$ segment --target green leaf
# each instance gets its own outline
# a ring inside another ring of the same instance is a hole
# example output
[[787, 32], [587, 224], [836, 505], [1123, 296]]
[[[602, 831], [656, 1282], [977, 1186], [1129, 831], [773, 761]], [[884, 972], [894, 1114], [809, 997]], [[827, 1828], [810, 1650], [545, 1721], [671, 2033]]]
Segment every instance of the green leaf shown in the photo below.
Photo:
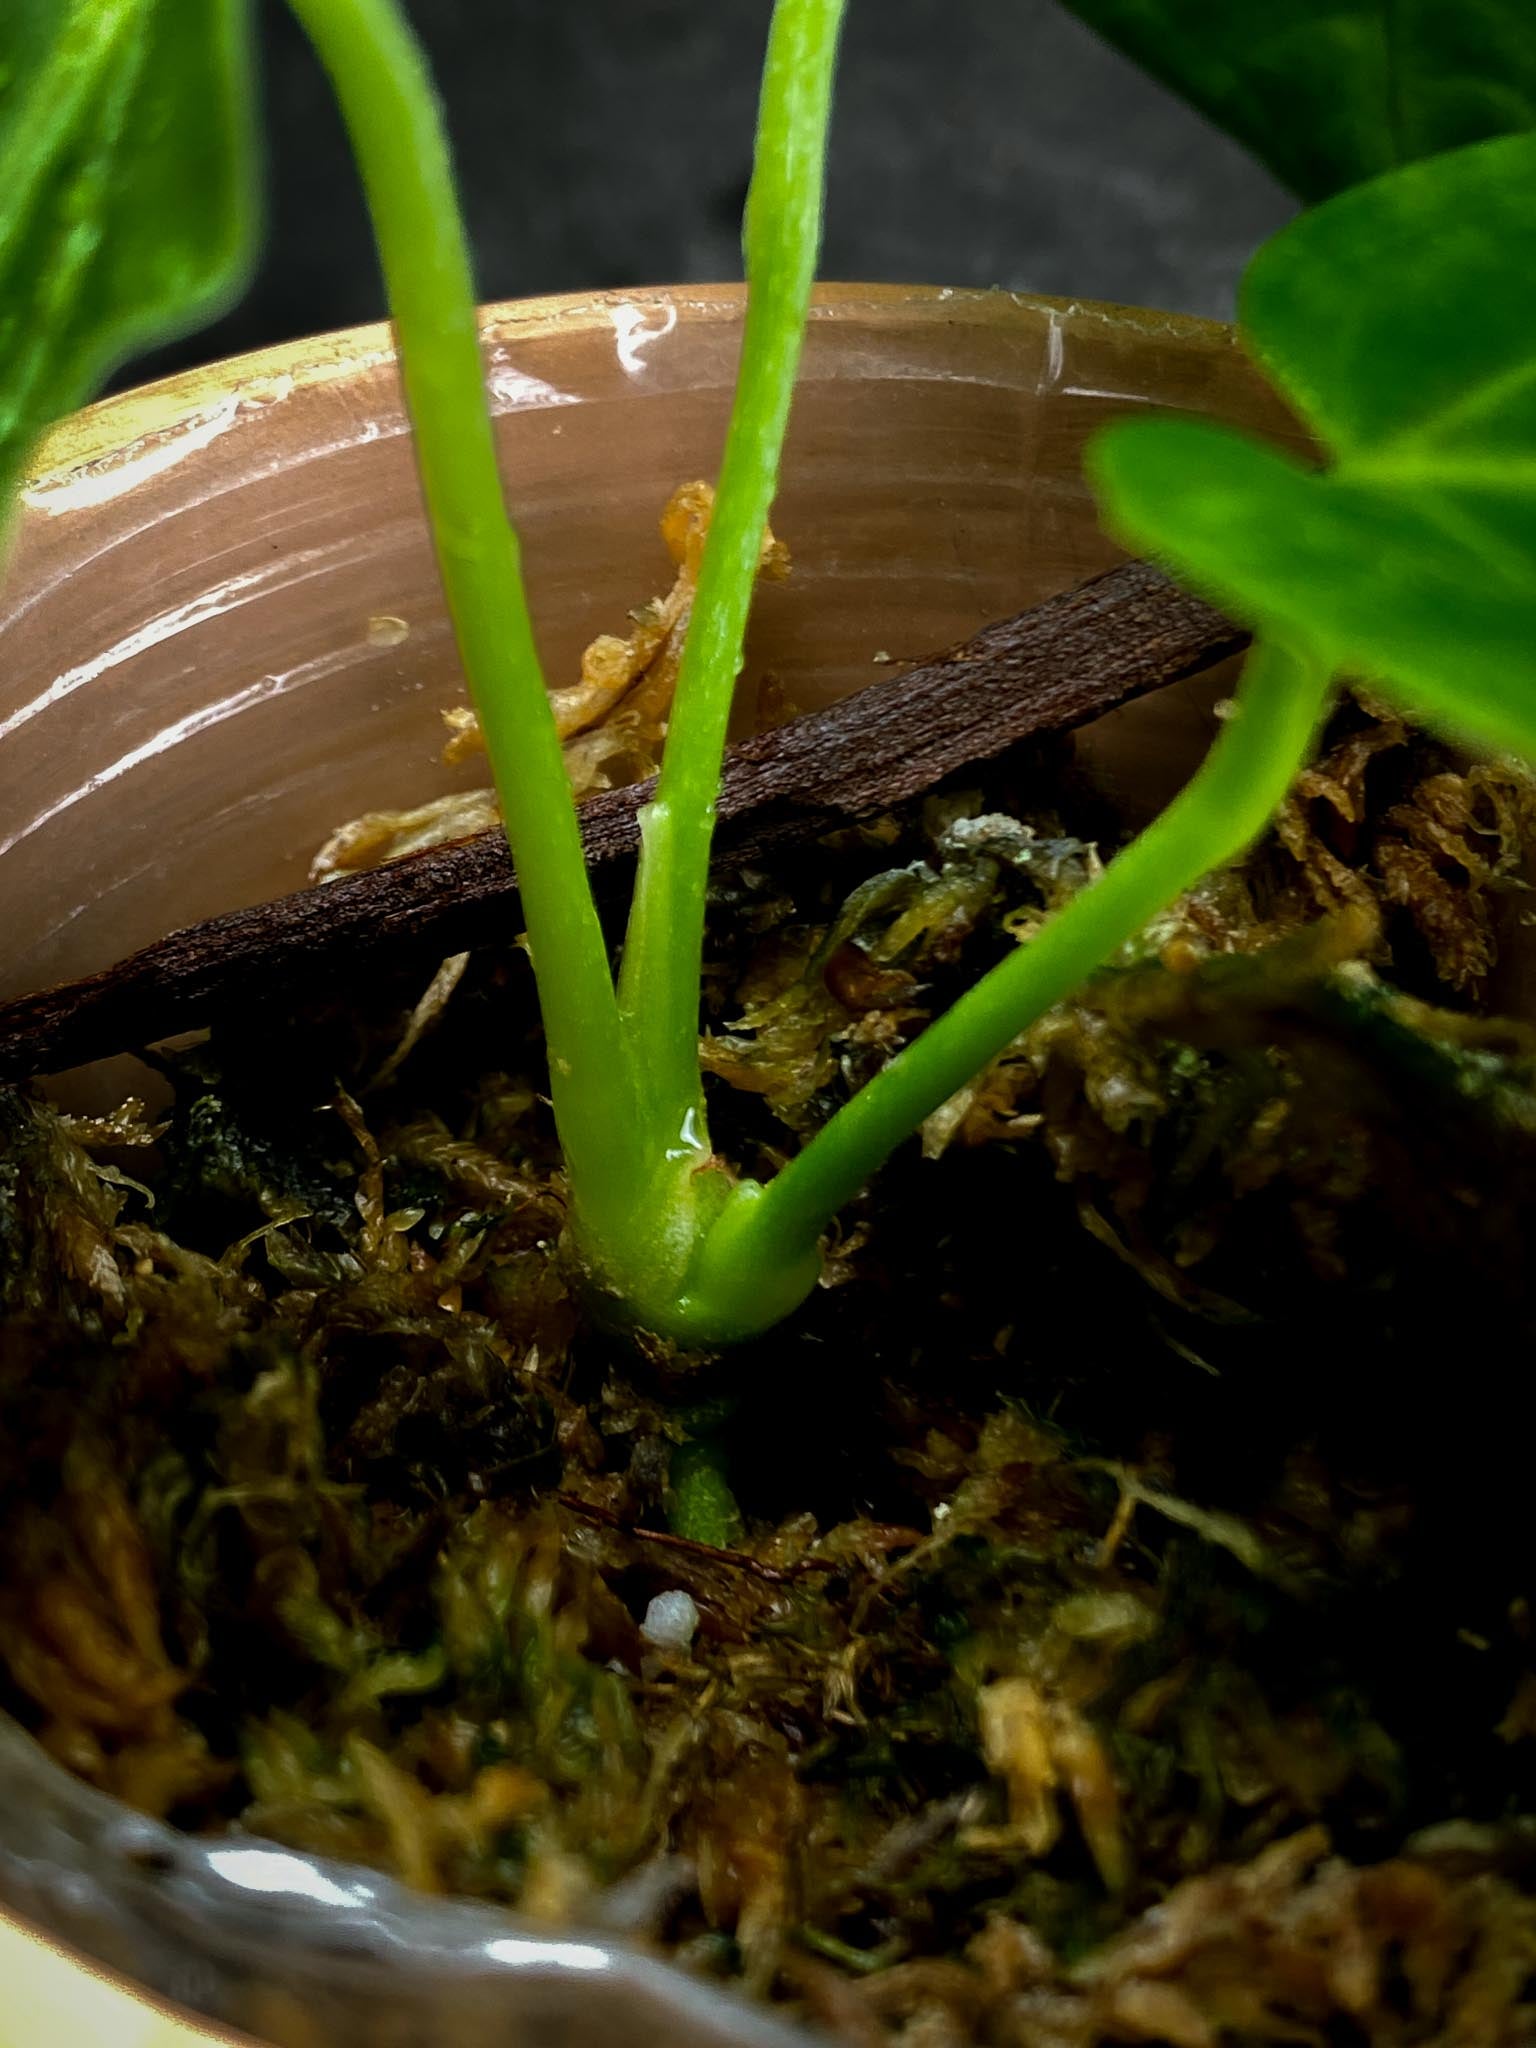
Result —
[[215, 314], [242, 283], [255, 238], [255, 150], [248, 0], [0, 0], [0, 518], [33, 441], [48, 423], [87, 400], [124, 359]]
[[1536, 21], [1531, 0], [1066, 0], [1079, 17], [1252, 150], [1298, 195], [1311, 202], [1393, 168], [1451, 148], [1536, 126]]
[[1110, 530], [1158, 556], [1242, 620], [1323, 657], [1333, 670], [1368, 676], [1418, 717], [1456, 735], [1536, 759], [1536, 135], [1480, 144], [1386, 176], [1306, 214], [1259, 251], [1244, 282], [1240, 312], [1249, 345], [1331, 459], [1320, 471], [1218, 426], [1174, 419], [1119, 422], [1092, 445], [1088, 465]]

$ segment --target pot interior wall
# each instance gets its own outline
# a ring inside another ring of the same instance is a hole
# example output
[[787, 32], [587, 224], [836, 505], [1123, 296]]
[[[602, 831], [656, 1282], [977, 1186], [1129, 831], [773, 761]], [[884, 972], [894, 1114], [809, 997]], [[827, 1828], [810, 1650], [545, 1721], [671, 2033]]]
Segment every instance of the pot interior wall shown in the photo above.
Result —
[[[460, 696], [457, 665], [437, 590], [386, 331], [372, 328], [225, 364], [96, 407], [56, 435], [29, 490], [0, 612], [0, 859], [1, 995], [94, 971], [181, 924], [303, 885], [311, 852], [334, 823], [365, 809], [419, 801], [477, 773], [441, 767], [439, 710]], [[1083, 577], [1112, 560], [1078, 470], [1083, 439], [1111, 414], [1154, 403], [1281, 425], [1276, 408], [1224, 330], [1200, 322], [1008, 296], [834, 287], [823, 291], [811, 329], [776, 523], [795, 560], [790, 582], [763, 590], [747, 664], [807, 708]], [[539, 302], [490, 310], [486, 330], [508, 493], [525, 537], [531, 591], [551, 677], [570, 679], [585, 642], [669, 580], [656, 517], [677, 482], [714, 472], [739, 342], [741, 296], [737, 290]], [[1168, 702], [1133, 727], [1121, 759], [1167, 738], [1189, 755], [1207, 731], [1199, 707]]]

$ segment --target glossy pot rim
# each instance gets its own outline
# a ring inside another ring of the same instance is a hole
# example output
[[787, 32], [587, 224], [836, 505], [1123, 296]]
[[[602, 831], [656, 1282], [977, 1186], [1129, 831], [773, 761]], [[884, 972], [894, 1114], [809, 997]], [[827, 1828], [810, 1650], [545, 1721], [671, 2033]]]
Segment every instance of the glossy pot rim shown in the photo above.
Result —
[[[210, 409], [241, 401], [271, 402], [389, 365], [395, 358], [393, 328], [386, 320], [339, 329], [211, 361], [104, 398], [55, 424], [34, 452], [22, 484], [22, 494], [61, 487], [85, 472], [115, 472], [153, 453], [158, 444], [196, 431]], [[1208, 318], [1092, 300], [980, 288], [829, 282], [816, 285], [810, 317], [813, 322], [867, 318], [1005, 329], [1024, 311], [1064, 322], [1101, 320], [1154, 344], [1241, 348], [1235, 326]], [[660, 285], [487, 302], [480, 310], [482, 337], [487, 343], [527, 342], [568, 332], [611, 332], [615, 309], [656, 307], [693, 320], [738, 322], [747, 302], [744, 283]]]

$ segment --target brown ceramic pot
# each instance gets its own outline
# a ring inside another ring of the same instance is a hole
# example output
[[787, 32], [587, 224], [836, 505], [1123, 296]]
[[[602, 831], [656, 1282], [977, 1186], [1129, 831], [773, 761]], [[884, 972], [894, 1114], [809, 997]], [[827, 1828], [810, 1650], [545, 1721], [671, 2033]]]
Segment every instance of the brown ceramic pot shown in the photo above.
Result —
[[[414, 479], [387, 329], [371, 327], [230, 362], [106, 402], [57, 430], [27, 490], [17, 550], [0, 603], [0, 994], [88, 972], [190, 920], [302, 886], [310, 853], [339, 819], [447, 789], [436, 710], [461, 694]], [[1080, 579], [1113, 560], [1078, 470], [1084, 437], [1113, 414], [1155, 404], [1282, 428], [1280, 413], [1223, 327], [1164, 315], [998, 294], [829, 286], [816, 299], [775, 523], [795, 557], [792, 579], [761, 594], [747, 667], [778, 672], [794, 701], [811, 706]], [[0, 1901], [170, 1999], [289, 2047], [441, 2048], [665, 2041], [673, 2048], [787, 2048], [797, 2038], [772, 2018], [601, 1935], [555, 1939], [481, 1905], [417, 1898], [371, 1874], [313, 1863], [246, 1840], [189, 1843], [65, 1778], [15, 1726], [0, 1721]], [[666, 579], [656, 517], [674, 484], [715, 469], [739, 344], [742, 293], [727, 288], [535, 301], [490, 309], [484, 329], [509, 496], [525, 539], [531, 592], [551, 675], [573, 676], [580, 647]], [[1119, 714], [1087, 742], [1106, 771], [1151, 786], [1187, 768], [1208, 735], [1207, 700], [1196, 690]]]

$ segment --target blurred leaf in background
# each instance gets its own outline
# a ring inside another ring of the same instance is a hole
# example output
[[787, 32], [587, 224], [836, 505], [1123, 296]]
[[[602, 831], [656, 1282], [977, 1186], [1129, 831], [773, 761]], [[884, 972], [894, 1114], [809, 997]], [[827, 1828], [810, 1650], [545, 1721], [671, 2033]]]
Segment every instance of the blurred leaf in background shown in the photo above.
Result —
[[89, 399], [124, 359], [215, 315], [242, 286], [257, 235], [254, 80], [248, 0], [0, 0], [0, 518], [29, 449], [44, 426]]
[[1243, 143], [1304, 201], [1313, 202], [1376, 174], [1464, 144], [1536, 127], [1536, 0], [1066, 0], [1088, 25]]

